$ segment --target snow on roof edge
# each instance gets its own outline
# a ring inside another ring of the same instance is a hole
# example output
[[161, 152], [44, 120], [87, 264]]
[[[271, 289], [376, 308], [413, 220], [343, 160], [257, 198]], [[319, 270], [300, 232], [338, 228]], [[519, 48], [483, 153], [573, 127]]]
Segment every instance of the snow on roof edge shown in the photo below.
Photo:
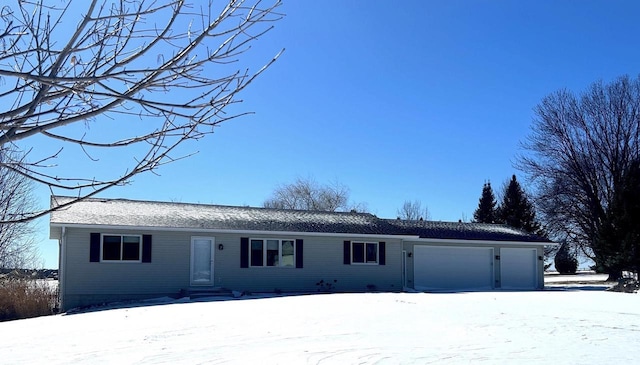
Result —
[[[423, 238], [526, 242], [538, 244], [554, 244], [550, 240], [504, 225], [476, 223], [432, 221], [402, 221], [395, 219], [383, 219], [369, 213], [312, 211], [220, 205], [193, 203], [135, 200], [120, 198], [89, 198], [51, 213], [50, 224], [68, 224], [118, 226], [141, 226], [188, 229], [244, 230], [253, 231], [278, 231], [357, 234], [378, 234], [398, 236], [417, 236]], [[51, 195], [51, 204], [64, 204], [76, 198], [67, 196]]]

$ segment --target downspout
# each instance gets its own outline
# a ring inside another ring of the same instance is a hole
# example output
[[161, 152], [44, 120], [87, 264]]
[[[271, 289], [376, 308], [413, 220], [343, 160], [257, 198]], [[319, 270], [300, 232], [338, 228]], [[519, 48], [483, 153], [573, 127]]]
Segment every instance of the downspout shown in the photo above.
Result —
[[58, 281], [58, 297], [59, 311], [63, 311], [65, 309], [64, 305], [65, 291], [65, 286], [66, 254], [66, 227], [62, 225], [61, 232], [61, 237], [59, 241], [59, 258]]

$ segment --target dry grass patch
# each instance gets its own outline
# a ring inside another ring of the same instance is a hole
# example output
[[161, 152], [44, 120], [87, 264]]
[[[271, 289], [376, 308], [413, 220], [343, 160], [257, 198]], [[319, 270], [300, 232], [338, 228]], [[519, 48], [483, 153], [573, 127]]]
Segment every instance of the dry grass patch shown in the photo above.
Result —
[[54, 314], [57, 305], [57, 290], [46, 283], [42, 281], [19, 278], [5, 278], [0, 281], [0, 321], [28, 318]]

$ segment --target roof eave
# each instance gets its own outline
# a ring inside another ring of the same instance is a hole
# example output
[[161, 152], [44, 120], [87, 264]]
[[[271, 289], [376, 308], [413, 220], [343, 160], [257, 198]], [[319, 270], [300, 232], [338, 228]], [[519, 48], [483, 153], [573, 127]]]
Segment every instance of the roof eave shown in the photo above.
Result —
[[191, 227], [174, 227], [152, 226], [107, 225], [98, 224], [58, 223], [50, 223], [50, 227], [69, 227], [85, 229], [102, 229], [125, 230], [144, 231], [183, 232], [206, 233], [246, 234], [257, 235], [283, 235], [314, 236], [337, 237], [372, 237], [384, 239], [401, 239], [405, 240], [410, 239], [412, 240], [420, 238], [418, 236], [406, 235], [379, 234], [365, 233], [340, 233], [293, 231], [250, 230], [218, 229]]
[[559, 244], [551, 241], [546, 242], [536, 241], [523, 241], [501, 240], [471, 239], [438, 238], [419, 238], [414, 239], [408, 239], [412, 242], [431, 243], [441, 243], [445, 241], [449, 243], [464, 245], [475, 244], [481, 244], [494, 245], [498, 244], [503, 245], [524, 245], [529, 246], [533, 245], [538, 246], [556, 246]]

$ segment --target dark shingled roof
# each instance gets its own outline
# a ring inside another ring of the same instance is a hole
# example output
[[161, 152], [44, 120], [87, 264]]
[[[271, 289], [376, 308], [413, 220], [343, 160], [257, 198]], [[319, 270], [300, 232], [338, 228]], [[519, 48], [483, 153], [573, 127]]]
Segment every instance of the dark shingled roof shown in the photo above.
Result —
[[[421, 238], [501, 241], [548, 242], [548, 241], [507, 226], [487, 224], [422, 221], [406, 221], [383, 219], [367, 213], [324, 212], [196, 204], [115, 199], [90, 198], [51, 213], [50, 222], [55, 225], [94, 225], [194, 229], [299, 232], [419, 236]], [[52, 207], [71, 201], [72, 197], [52, 196]]]
[[385, 222], [390, 225], [403, 232], [402, 234], [417, 235], [421, 238], [450, 239], [473, 240], [502, 241], [546, 242], [553, 243], [547, 239], [543, 238], [503, 224], [472, 223], [456, 222], [428, 221], [415, 221], [391, 220], [386, 219]]

